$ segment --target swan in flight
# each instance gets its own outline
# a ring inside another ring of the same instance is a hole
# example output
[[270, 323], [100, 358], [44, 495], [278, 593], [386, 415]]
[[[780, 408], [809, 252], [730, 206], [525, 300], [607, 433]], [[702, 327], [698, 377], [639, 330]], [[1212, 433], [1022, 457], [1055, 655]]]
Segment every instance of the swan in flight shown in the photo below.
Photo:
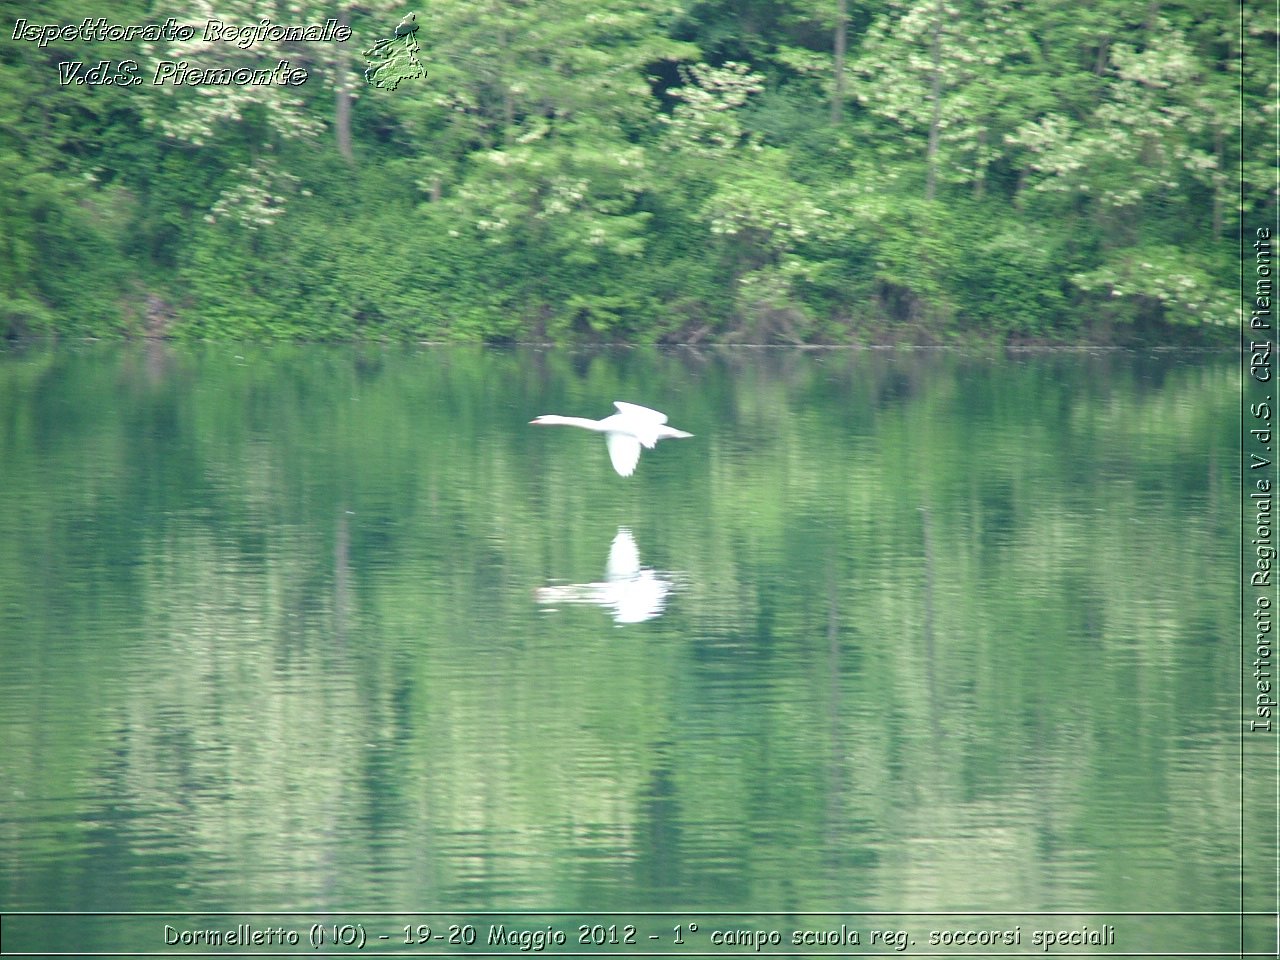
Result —
[[617, 473], [624, 477], [632, 475], [638, 462], [642, 446], [652, 449], [660, 439], [693, 437], [692, 434], [668, 426], [666, 414], [639, 405], [618, 401], [613, 404], [618, 412], [602, 420], [552, 415], [542, 415], [529, 422], [535, 425], [557, 425], [576, 426], [604, 434], [612, 463]]

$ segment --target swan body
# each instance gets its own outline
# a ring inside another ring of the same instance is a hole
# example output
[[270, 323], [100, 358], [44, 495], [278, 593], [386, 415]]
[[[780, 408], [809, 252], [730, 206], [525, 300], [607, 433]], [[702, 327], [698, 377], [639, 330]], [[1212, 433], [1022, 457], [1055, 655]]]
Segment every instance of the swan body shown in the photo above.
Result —
[[661, 412], [635, 404], [618, 401], [614, 403], [617, 413], [598, 421], [585, 418], [548, 415], [540, 416], [529, 422], [534, 425], [555, 425], [574, 426], [604, 434], [611, 461], [618, 474], [625, 477], [634, 473], [642, 448], [652, 449], [660, 439], [693, 437], [690, 433], [667, 426], [667, 416]]

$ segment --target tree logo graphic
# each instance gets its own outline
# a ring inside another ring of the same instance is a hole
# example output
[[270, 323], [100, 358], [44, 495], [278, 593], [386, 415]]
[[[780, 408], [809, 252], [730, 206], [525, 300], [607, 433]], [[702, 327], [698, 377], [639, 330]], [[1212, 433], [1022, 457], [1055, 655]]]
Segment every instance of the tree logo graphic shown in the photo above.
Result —
[[375, 46], [362, 52], [369, 64], [364, 73], [367, 84], [388, 90], [395, 90], [404, 79], [424, 79], [428, 73], [418, 58], [419, 47], [416, 38], [418, 27], [415, 13], [409, 13], [400, 22], [391, 38], [378, 40]]

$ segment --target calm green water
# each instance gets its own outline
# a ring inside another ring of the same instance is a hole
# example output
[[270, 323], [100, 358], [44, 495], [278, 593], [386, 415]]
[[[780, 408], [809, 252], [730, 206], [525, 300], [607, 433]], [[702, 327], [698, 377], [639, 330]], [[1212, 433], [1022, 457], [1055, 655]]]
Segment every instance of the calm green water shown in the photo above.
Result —
[[[1226, 359], [1107, 353], [978, 358], [933, 351], [671, 353], [140, 345], [0, 353], [0, 906], [8, 910], [1121, 911], [1235, 910], [1239, 902], [1237, 369]], [[635, 477], [617, 477], [599, 435], [527, 426], [540, 413], [605, 417], [616, 398], [658, 407], [694, 436], [644, 452]], [[1130, 921], [1128, 949], [1144, 948]]]

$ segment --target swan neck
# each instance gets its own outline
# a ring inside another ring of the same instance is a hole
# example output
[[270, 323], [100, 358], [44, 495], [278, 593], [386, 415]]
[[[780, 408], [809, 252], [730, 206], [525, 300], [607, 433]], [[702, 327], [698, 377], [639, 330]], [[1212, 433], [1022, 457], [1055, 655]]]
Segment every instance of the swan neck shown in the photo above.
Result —
[[605, 429], [599, 421], [579, 417], [548, 415], [541, 418], [541, 422], [548, 425], [558, 425], [575, 426], [594, 431], [601, 432]]

